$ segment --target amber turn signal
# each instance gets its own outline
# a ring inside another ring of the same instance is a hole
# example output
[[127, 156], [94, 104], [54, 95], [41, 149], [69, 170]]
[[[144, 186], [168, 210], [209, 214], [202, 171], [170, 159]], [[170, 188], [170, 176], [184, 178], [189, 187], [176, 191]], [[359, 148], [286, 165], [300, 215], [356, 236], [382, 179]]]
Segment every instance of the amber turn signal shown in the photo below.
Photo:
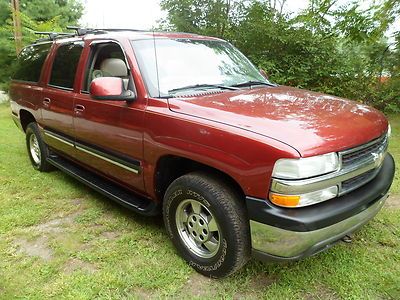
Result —
[[297, 207], [300, 201], [300, 196], [290, 195], [283, 195], [272, 193], [270, 193], [270, 197], [269, 197], [272, 203], [276, 204], [275, 205], [287, 207]]

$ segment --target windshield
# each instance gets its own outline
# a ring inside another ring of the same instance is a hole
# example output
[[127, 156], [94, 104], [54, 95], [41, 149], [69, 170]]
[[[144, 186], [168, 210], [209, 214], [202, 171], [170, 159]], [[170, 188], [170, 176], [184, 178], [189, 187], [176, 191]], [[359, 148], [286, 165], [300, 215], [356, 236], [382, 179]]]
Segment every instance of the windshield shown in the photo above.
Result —
[[166, 97], [181, 93], [187, 94], [194, 89], [217, 88], [221, 89], [230, 87], [251, 81], [254, 82], [269, 83], [250, 62], [245, 56], [230, 44], [226, 41], [186, 39], [148, 39], [146, 40], [138, 40], [132, 41], [132, 43], [139, 66], [146, 83], [149, 92], [152, 97]]

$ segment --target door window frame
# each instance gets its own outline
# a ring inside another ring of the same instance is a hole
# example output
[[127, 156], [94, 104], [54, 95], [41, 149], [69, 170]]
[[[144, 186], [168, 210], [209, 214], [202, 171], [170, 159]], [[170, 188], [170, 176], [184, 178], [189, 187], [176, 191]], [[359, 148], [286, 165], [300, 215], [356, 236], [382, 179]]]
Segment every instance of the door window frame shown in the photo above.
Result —
[[[60, 43], [54, 51], [56, 51], [55, 52], [52, 59], [51, 64], [49, 67], [49, 72], [47, 80], [47, 86], [50, 87], [62, 90], [69, 91], [74, 91], [74, 87], [76, 83], [76, 80], [78, 76], [79, 69], [79, 65], [82, 58], [82, 56], [84, 52], [84, 43], [81, 39], [76, 41], [71, 41], [63, 43]], [[74, 78], [73, 84], [72, 88], [55, 85], [50, 83], [52, 74], [53, 73], [54, 61], [56, 60], [58, 52], [61, 46], [69, 45], [72, 44], [76, 44], [81, 46], [82, 50], [79, 58], [77, 62]]]
[[116, 44], [120, 49], [124, 57], [124, 61], [128, 71], [128, 75], [129, 79], [128, 88], [133, 88], [133, 92], [137, 93], [135, 84], [130, 66], [128, 61], [126, 52], [124, 48], [120, 42], [116, 40], [110, 39], [93, 40], [89, 44], [89, 51], [88, 56], [83, 72], [83, 76], [81, 84], [80, 93], [83, 94], [89, 94], [89, 90], [91, 81], [89, 83], [89, 78], [91, 71], [94, 67], [100, 49], [95, 49], [98, 45], [105, 44]]

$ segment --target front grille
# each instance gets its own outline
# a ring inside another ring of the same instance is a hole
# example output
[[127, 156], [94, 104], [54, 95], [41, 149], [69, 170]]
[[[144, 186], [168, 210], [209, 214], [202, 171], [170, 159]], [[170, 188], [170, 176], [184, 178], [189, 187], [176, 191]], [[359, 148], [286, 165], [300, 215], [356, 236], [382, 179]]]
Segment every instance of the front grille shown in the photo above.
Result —
[[369, 143], [364, 146], [358, 147], [353, 150], [349, 150], [344, 152], [342, 156], [342, 168], [348, 168], [357, 165], [359, 165], [370, 159], [373, 154], [378, 155], [386, 151], [387, 147], [388, 139], [386, 135], [382, 137], [370, 143]]
[[380, 168], [380, 164], [383, 160], [384, 154], [386, 153], [388, 145], [388, 138], [386, 134], [385, 135], [371, 142], [361, 146], [340, 153], [342, 166], [342, 170], [353, 170], [361, 168], [366, 165], [372, 164], [376, 166], [376, 167], [365, 172], [355, 177], [349, 179], [342, 182], [340, 190], [340, 195], [350, 192], [358, 188], [372, 180], [378, 173]]
[[372, 180], [376, 175], [378, 170], [376, 169], [372, 169], [374, 170], [367, 171], [367, 172], [355, 177], [348, 180], [342, 182], [341, 189], [342, 194], [344, 194], [352, 191]]

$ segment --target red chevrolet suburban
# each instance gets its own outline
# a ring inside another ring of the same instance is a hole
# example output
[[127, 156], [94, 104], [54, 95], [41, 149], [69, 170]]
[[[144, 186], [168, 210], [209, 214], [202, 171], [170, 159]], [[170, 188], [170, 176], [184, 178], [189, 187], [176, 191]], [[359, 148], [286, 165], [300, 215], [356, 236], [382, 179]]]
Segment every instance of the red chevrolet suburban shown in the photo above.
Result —
[[384, 115], [377, 110], [359, 103], [332, 96], [270, 83], [249, 60], [228, 42], [215, 38], [183, 33], [148, 32], [131, 30], [77, 29], [77, 34], [49, 34], [49, 38], [28, 46], [20, 53], [10, 90], [12, 116], [16, 124], [25, 132], [28, 153], [34, 168], [40, 171], [58, 168], [126, 207], [144, 215], [162, 215], [169, 236], [180, 255], [197, 271], [207, 276], [217, 278], [227, 276], [242, 267], [252, 255], [263, 260], [290, 261], [313, 255], [327, 248], [356, 230], [376, 215], [383, 205], [394, 177], [394, 160], [387, 151], [390, 127]]

